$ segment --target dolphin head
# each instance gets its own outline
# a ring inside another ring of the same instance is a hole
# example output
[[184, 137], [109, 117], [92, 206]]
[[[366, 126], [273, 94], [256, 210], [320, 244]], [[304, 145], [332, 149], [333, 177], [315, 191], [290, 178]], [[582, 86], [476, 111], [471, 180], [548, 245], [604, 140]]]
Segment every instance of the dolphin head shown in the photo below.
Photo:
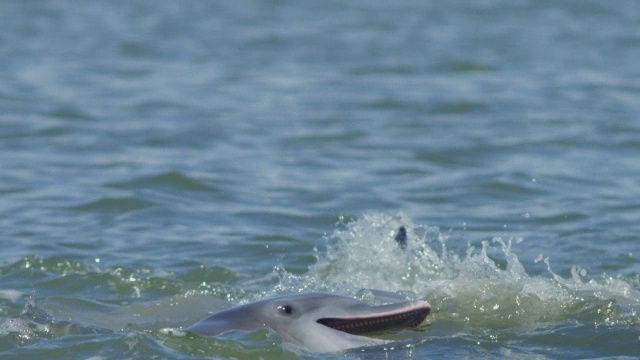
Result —
[[378, 306], [371, 306], [349, 297], [326, 293], [301, 293], [274, 297], [230, 309], [213, 315], [191, 326], [186, 330], [203, 335], [213, 336], [229, 330], [251, 330], [259, 328], [269, 328], [279, 334], [287, 344], [315, 352], [335, 352], [358, 347], [382, 344], [386, 341], [359, 335], [372, 332], [416, 326], [422, 323], [431, 310], [430, 305], [423, 301], [418, 301], [395, 303]]

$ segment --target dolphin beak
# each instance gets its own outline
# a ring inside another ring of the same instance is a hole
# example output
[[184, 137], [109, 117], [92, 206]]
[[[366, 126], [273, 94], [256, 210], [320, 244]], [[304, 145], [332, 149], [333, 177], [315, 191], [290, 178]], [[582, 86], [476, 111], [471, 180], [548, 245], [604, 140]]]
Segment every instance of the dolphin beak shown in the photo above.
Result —
[[372, 332], [411, 327], [415, 327], [421, 324], [426, 318], [431, 310], [431, 306], [423, 301], [412, 303], [399, 309], [390, 311], [375, 311], [380, 307], [372, 307], [370, 314], [352, 317], [331, 317], [321, 318], [316, 321], [318, 323], [333, 329], [355, 335]]

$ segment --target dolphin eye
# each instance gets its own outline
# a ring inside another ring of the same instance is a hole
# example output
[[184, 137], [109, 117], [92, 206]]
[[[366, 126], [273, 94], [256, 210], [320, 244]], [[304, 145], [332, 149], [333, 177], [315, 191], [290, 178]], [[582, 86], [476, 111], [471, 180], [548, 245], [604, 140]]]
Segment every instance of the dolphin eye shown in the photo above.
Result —
[[293, 313], [293, 307], [290, 305], [282, 305], [278, 306], [278, 308], [283, 314], [290, 315]]

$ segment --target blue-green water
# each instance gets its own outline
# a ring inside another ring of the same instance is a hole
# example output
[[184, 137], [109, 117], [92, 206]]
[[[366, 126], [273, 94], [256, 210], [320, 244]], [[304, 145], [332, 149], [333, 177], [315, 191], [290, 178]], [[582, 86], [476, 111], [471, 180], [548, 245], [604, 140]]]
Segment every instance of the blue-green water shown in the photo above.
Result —
[[[235, 2], [21, 1], [0, 2], [0, 357], [25, 359], [360, 358], [591, 358], [640, 357], [640, 1], [451, 1], [337, 2], [239, 1]], [[410, 292], [431, 303], [434, 312], [419, 329], [386, 335], [394, 344], [332, 355], [299, 353], [282, 345], [280, 337], [266, 330], [208, 338], [176, 335], [166, 329], [179, 329], [224, 308], [278, 293], [321, 290], [363, 297], [362, 288]], [[410, 246], [403, 252], [392, 239], [399, 226], [407, 226]]]

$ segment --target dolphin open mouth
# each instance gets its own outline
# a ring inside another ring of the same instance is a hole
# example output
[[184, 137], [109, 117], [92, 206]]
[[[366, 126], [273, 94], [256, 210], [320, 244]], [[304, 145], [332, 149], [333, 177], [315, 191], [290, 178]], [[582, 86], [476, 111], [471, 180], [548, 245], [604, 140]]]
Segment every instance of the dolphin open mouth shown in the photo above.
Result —
[[407, 308], [389, 312], [375, 313], [366, 316], [348, 317], [331, 317], [318, 319], [317, 322], [333, 329], [355, 335], [379, 331], [410, 327], [415, 327], [421, 324], [430, 312], [430, 306], [423, 302]]

